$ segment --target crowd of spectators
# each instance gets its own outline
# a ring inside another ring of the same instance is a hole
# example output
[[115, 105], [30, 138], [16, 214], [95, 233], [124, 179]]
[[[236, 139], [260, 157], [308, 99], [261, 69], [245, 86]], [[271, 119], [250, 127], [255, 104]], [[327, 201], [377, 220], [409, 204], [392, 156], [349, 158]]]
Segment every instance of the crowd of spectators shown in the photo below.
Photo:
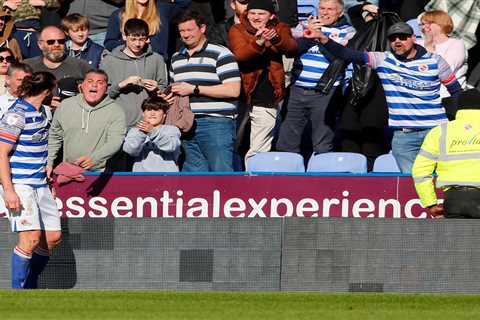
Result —
[[[455, 117], [455, 96], [468, 85], [480, 87], [480, 67], [474, 68], [478, 62], [476, 36], [480, 7], [476, 1], [370, 1], [318, 0], [318, 11], [303, 21], [292, 20], [286, 0], [227, 0], [224, 5], [215, 1], [177, 0], [0, 0], [0, 117], [17, 98], [17, 90], [24, 78], [35, 72], [50, 72], [57, 79], [57, 87], [44, 103], [51, 123], [49, 143], [48, 171], [63, 160], [93, 171], [188, 171], [195, 172], [248, 170], [248, 159], [259, 152], [278, 151], [301, 153], [307, 160], [312, 153], [343, 151], [364, 153], [371, 169], [375, 158], [392, 150], [402, 172], [410, 174], [413, 161], [427, 132], [437, 125]], [[358, 33], [369, 32], [369, 24], [389, 10], [411, 25], [396, 23], [384, 36], [390, 48], [383, 52], [354, 51]], [[368, 95], [355, 104], [347, 99], [351, 90], [352, 68], [350, 62], [375, 68], [372, 78], [379, 82]]]

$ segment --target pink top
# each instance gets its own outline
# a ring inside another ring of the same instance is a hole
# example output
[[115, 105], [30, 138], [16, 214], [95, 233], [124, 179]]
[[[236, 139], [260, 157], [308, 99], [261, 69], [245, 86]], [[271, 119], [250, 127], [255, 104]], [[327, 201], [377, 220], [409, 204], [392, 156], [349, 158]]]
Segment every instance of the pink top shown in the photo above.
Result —
[[[448, 38], [448, 40], [435, 46], [435, 53], [441, 56], [450, 66], [462, 88], [466, 87], [467, 60], [467, 51], [463, 40], [454, 38]], [[442, 98], [449, 97], [450, 95], [447, 90], [445, 86], [442, 85], [440, 93]], [[424, 46], [424, 40], [416, 40], [420, 45]]]

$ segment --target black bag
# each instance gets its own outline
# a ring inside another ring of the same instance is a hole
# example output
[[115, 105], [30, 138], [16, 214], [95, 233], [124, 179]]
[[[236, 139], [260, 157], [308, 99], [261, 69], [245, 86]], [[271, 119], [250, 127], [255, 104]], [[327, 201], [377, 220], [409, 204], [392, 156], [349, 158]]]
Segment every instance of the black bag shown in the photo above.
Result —
[[[402, 21], [396, 13], [388, 12], [384, 12], [378, 14], [374, 19], [368, 22], [364, 31], [362, 32], [357, 32], [353, 38], [349, 42], [348, 47], [360, 51], [381, 51], [379, 52], [389, 51], [390, 47], [387, 35], [388, 28], [395, 23]], [[369, 92], [379, 83], [376, 80], [375, 72], [370, 66], [354, 64], [353, 67], [353, 73], [351, 81], [351, 89], [348, 102], [355, 106], [359, 99], [363, 97]]]
[[315, 89], [321, 92], [322, 94], [327, 95], [331, 90], [339, 75], [345, 71], [346, 64], [343, 60], [336, 58], [331, 61], [319, 80], [316, 85]]

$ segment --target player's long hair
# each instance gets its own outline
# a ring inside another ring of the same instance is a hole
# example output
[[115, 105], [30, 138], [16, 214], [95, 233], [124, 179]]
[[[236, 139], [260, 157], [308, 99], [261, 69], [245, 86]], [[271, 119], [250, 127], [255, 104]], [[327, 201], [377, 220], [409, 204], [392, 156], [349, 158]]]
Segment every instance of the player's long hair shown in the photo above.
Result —
[[124, 30], [125, 22], [132, 18], [139, 18], [145, 21], [148, 25], [149, 29], [149, 35], [151, 36], [155, 34], [159, 31], [161, 25], [161, 21], [158, 12], [155, 0], [149, 0], [146, 8], [142, 15], [139, 17], [137, 7], [136, 0], [126, 0], [125, 5], [123, 12], [121, 16], [121, 26], [120, 30]]
[[47, 90], [51, 92], [55, 89], [56, 85], [56, 79], [54, 75], [49, 72], [36, 72], [31, 75], [27, 76], [23, 79], [21, 84], [18, 89], [19, 97], [23, 98], [32, 97], [36, 96]]

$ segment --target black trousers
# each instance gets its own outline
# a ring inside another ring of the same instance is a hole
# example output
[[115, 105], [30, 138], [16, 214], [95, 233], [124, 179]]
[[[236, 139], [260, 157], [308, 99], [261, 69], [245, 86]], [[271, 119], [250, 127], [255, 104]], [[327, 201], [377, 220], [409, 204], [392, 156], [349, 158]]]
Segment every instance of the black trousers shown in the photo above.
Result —
[[466, 187], [455, 187], [448, 190], [444, 192], [445, 196], [444, 206], [445, 212], [445, 218], [457, 218], [476, 219], [480, 218], [480, 189], [476, 188]]

